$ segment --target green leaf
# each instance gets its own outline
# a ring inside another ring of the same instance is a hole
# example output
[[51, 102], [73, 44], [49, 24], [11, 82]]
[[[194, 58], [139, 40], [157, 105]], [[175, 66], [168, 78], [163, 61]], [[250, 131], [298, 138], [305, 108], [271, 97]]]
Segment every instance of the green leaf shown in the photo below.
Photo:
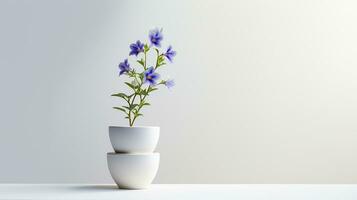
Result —
[[113, 109], [119, 110], [123, 112], [127, 113], [125, 109], [118, 107], [113, 107]]
[[148, 89], [148, 93], [154, 91], [158, 89], [158, 88], [149, 87]]
[[141, 101], [139, 106], [142, 107], [146, 105], [149, 106], [147, 105], [151, 105], [149, 103], [145, 102], [145, 100], [144, 100], [142, 101]]
[[142, 73], [140, 73], [139, 76], [140, 80], [143, 80], [144, 76], [144, 72]]
[[142, 58], [141, 60], [138, 60], [136, 61], [144, 67], [145, 66], [144, 61]]
[[117, 94], [113, 94], [110, 96], [120, 97], [126, 99], [124, 98], [128, 98], [128, 96], [126, 94], [122, 93], [115, 93]]
[[124, 108], [130, 111], [130, 108], [127, 106], [121, 106]]
[[127, 72], [127, 75], [130, 77], [135, 77], [136, 76], [136, 72], [135, 69], [130, 70], [132, 71]]
[[150, 49], [150, 48], [146, 43], [144, 46], [144, 53], [148, 52]]
[[131, 104], [129, 108], [131, 110], [132, 110], [137, 106], [139, 105], [137, 104]]
[[135, 90], [135, 94], [140, 95], [142, 91], [142, 89], [138, 87], [136, 91]]
[[142, 116], [144, 115], [140, 113], [136, 113], [138, 114], [135, 114], [136, 117], [141, 116]]
[[126, 82], [124, 83], [134, 90], [136, 89], [136, 86], [130, 83]]
[[158, 55], [156, 67], [157, 68], [161, 66], [167, 64], [163, 61], [165, 61], [165, 59], [164, 55]]
[[147, 95], [148, 93], [145, 89], [141, 91], [140, 92], [139, 94], [143, 95]]

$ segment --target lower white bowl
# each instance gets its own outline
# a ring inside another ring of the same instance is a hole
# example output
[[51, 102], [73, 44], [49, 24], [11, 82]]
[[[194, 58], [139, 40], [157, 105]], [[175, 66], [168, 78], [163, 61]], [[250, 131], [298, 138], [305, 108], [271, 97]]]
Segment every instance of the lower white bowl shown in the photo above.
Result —
[[152, 153], [130, 154], [107, 153], [107, 161], [109, 170], [112, 177], [119, 188], [126, 189], [144, 189], [149, 187], [155, 177], [159, 167], [160, 155], [159, 153]]

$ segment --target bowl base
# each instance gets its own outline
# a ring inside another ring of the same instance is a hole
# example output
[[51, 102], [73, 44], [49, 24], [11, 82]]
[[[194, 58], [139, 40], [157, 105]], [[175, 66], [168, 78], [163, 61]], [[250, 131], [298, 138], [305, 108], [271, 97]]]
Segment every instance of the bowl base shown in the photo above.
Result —
[[149, 188], [149, 186], [137, 187], [123, 186], [121, 186], [117, 185], [119, 189], [126, 190], [144, 190]]

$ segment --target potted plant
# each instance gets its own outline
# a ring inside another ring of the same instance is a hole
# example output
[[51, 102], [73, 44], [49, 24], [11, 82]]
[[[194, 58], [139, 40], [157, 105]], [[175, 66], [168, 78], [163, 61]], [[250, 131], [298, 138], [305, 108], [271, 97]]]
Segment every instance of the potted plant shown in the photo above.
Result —
[[[161, 43], [163, 39], [162, 30], [156, 29], [149, 32], [149, 43], [143, 43], [139, 40], [131, 44], [129, 56], [134, 56], [138, 67], [134, 68], [127, 59], [119, 64], [119, 77], [126, 76], [130, 81], [124, 82], [130, 91], [129, 93], [120, 92], [110, 95], [121, 99], [124, 105], [113, 108], [123, 113], [128, 122], [128, 126], [109, 126], [109, 133], [110, 140], [115, 152], [107, 155], [109, 169], [113, 178], [120, 188], [138, 189], [145, 188], [151, 183], [156, 174], [159, 163], [159, 154], [154, 152], [158, 142], [160, 129], [159, 127], [140, 127], [134, 126], [137, 119], [143, 116], [142, 109], [150, 105], [149, 100], [150, 94], [158, 90], [160, 86], [165, 86], [169, 88], [175, 85], [173, 79], [161, 79], [159, 72], [167, 63], [167, 61], [172, 62], [173, 58], [176, 54], [170, 45], [163, 52], [161, 49]], [[147, 63], [150, 50], [155, 52], [156, 56], [155, 63]]]

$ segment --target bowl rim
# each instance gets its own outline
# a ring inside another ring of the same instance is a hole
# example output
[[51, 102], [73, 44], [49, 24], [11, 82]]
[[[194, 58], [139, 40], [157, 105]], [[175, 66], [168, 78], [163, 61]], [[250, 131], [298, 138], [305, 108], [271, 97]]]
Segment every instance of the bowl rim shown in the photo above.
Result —
[[146, 153], [121, 153], [111, 152], [107, 152], [107, 156], [160, 156], [160, 153], [156, 152]]
[[114, 128], [120, 128], [118, 129], [124, 128], [135, 129], [139, 128], [140, 129], [160, 129], [160, 127], [158, 126], [131, 126], [133, 127], [129, 126], [108, 126], [108, 128], [112, 129], [112, 128], [116, 129]]

